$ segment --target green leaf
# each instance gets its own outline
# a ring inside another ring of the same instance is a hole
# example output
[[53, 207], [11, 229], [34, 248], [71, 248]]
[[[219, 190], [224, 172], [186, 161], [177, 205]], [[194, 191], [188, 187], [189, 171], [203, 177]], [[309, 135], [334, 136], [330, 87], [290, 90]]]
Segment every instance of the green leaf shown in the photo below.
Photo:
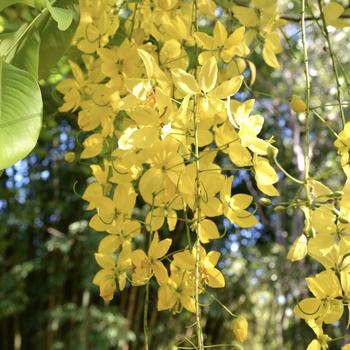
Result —
[[11, 64], [30, 73], [38, 80], [39, 57], [40, 41], [40, 36], [36, 30], [32, 30], [31, 32], [27, 34], [20, 44], [12, 60], [11, 59]]
[[58, 29], [62, 31], [66, 31], [71, 25], [73, 20], [73, 12], [72, 10], [68, 8], [68, 9], [58, 7], [54, 7], [50, 4], [49, 0], [46, 0], [46, 6], [52, 17], [57, 23], [58, 27]]
[[12, 5], [17, 4], [23, 4], [40, 9], [44, 7], [45, 7], [45, 0], [1, 0], [0, 3], [0, 11]]
[[42, 100], [39, 85], [31, 74], [3, 61], [0, 61], [0, 159], [0, 169], [7, 168], [25, 157], [35, 147], [40, 132], [42, 121]]
[[[74, 16], [72, 25], [65, 31], [57, 30], [57, 25], [55, 21], [50, 17], [38, 28], [40, 33], [41, 41], [39, 56], [39, 78], [45, 78], [49, 75], [50, 71], [59, 60], [70, 48], [71, 41], [74, 35], [78, 25], [79, 21], [78, 15], [78, 11], [72, 3], [69, 10], [73, 11], [77, 15]], [[64, 4], [65, 3], [59, 2], [59, 5]]]
[[70, 9], [66, 9], [55, 7], [51, 7], [49, 10], [51, 14], [53, 19], [57, 22], [58, 26], [58, 29], [62, 31], [66, 31], [71, 25], [73, 20], [73, 13]]

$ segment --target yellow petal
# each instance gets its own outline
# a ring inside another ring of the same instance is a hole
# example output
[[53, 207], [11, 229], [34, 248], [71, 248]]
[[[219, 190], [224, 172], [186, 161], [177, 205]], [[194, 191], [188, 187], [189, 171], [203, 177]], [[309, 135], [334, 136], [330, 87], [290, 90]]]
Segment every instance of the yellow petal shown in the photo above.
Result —
[[256, 157], [254, 163], [255, 174], [255, 178], [257, 182], [258, 183], [265, 186], [275, 184], [278, 180], [278, 176], [275, 170], [274, 169], [269, 163], [267, 159], [260, 157]]
[[326, 313], [322, 318], [322, 321], [327, 324], [333, 324], [340, 320], [341, 316], [342, 317], [344, 310], [343, 300], [330, 300], [330, 301], [326, 303], [329, 304], [328, 309]]
[[178, 58], [181, 54], [181, 45], [177, 40], [173, 39], [168, 39], [170, 40], [165, 41], [163, 46], [160, 52], [160, 54], [172, 59]]
[[220, 238], [220, 235], [216, 225], [213, 221], [205, 219], [201, 221], [199, 225], [200, 239], [202, 243], [208, 243], [210, 240]]
[[230, 144], [229, 149], [229, 156], [232, 162], [239, 167], [248, 166], [252, 165], [252, 158], [251, 154], [247, 148], [243, 147], [239, 141]]
[[213, 90], [216, 84], [218, 72], [217, 63], [215, 57], [211, 57], [202, 67], [199, 74], [198, 79], [199, 85], [201, 90], [205, 93], [209, 92], [209, 91]]
[[230, 207], [233, 209], [244, 209], [248, 208], [251, 204], [253, 200], [253, 198], [251, 195], [243, 194], [237, 194], [233, 196], [232, 197], [230, 201]]
[[96, 261], [102, 268], [112, 270], [110, 269], [114, 269], [115, 265], [115, 260], [112, 255], [108, 254], [99, 253], [95, 253], [95, 257]]
[[204, 266], [207, 268], [211, 268], [215, 266], [218, 262], [221, 255], [219, 252], [215, 251], [209, 251], [205, 259], [204, 260]]
[[326, 5], [323, 9], [323, 11], [326, 23], [329, 24], [329, 22], [330, 22], [339, 18], [340, 16], [344, 11], [344, 7], [336, 2], [330, 2], [330, 3]]
[[185, 250], [185, 251], [177, 253], [173, 255], [173, 261], [174, 265], [184, 270], [193, 270], [195, 266], [195, 259], [193, 255], [187, 250]]
[[171, 71], [174, 83], [177, 88], [185, 94], [188, 95], [194, 95], [199, 93], [200, 89], [196, 81], [192, 75], [181, 69], [173, 69]]
[[101, 134], [97, 133], [96, 134], [90, 135], [83, 143], [84, 149], [80, 156], [83, 159], [91, 158], [96, 156], [100, 154], [102, 150], [103, 146], [103, 137]]
[[313, 339], [308, 345], [307, 349], [305, 350], [321, 350], [321, 346], [320, 342], [316, 339]]
[[207, 276], [208, 278], [208, 285], [213, 288], [223, 288], [225, 285], [225, 281], [224, 277], [221, 272], [217, 269], [216, 268], [212, 268], [207, 270], [208, 274]]
[[141, 266], [143, 265], [149, 261], [147, 256], [145, 252], [139, 248], [131, 253], [131, 257], [132, 261], [135, 266]]
[[119, 237], [115, 235], [108, 235], [102, 239], [99, 244], [98, 251], [99, 253], [110, 254], [116, 251], [121, 244], [121, 241]]
[[193, 34], [194, 37], [198, 46], [203, 49], [211, 50], [213, 46], [213, 38], [207, 34], [203, 32], [197, 32]]
[[292, 261], [298, 261], [302, 259], [306, 256], [307, 252], [307, 237], [303, 234], [302, 234], [294, 241], [288, 253], [287, 258], [288, 259]]
[[156, 261], [152, 263], [152, 266], [154, 274], [159, 285], [166, 284], [169, 278], [167, 270], [162, 262], [158, 261]]
[[278, 196], [280, 195], [278, 190], [272, 185], [263, 185], [259, 183], [257, 183], [257, 186], [261, 192], [262, 191], [265, 194], [272, 197], [274, 196]]
[[154, 259], [158, 259], [164, 256], [168, 251], [171, 245], [172, 241], [172, 239], [166, 239], [159, 241], [158, 233], [155, 233], [148, 252], [149, 257]]
[[140, 182], [139, 183], [139, 189], [140, 193], [143, 198], [147, 203], [152, 204], [154, 196], [161, 193], [164, 189], [164, 181], [163, 175], [160, 169], [150, 168], [152, 169], [147, 170], [141, 178]]
[[247, 62], [249, 66], [250, 72], [250, 86], [251, 86], [255, 83], [256, 79], [256, 67], [254, 63], [248, 60]]
[[216, 21], [216, 22], [213, 33], [213, 41], [214, 47], [219, 47], [223, 46], [227, 38], [227, 32], [225, 26], [220, 22], [222, 21]]
[[176, 302], [176, 298], [175, 295], [171, 289], [168, 285], [163, 285], [159, 287], [158, 292], [158, 297], [157, 310], [160, 311], [170, 309], [174, 306]]
[[256, 10], [254, 9], [241, 6], [234, 6], [231, 8], [234, 16], [235, 17], [239, 20], [242, 25], [249, 27], [253, 27], [258, 25], [259, 23], [259, 18], [258, 18]]
[[142, 60], [145, 66], [147, 75], [148, 78], [152, 78], [154, 74], [155, 68], [157, 65], [152, 55], [145, 51], [141, 49], [137, 49], [138, 53]]
[[243, 80], [243, 76], [237, 76], [225, 82], [224, 82], [217, 87], [212, 91], [209, 94], [210, 97], [221, 99], [225, 99], [228, 97], [232, 96], [238, 92], [242, 84]]
[[264, 44], [263, 51], [263, 58], [266, 64], [274, 68], [278, 69], [280, 66], [274, 51], [269, 43], [268, 42]]
[[299, 317], [306, 320], [310, 320], [317, 319], [323, 311], [322, 302], [321, 300], [314, 298], [306, 298], [301, 301], [296, 305], [294, 309], [294, 313]]
[[188, 310], [189, 312], [194, 313], [196, 312], [195, 301], [192, 297], [187, 296], [183, 295], [181, 295], [181, 303], [184, 307], [184, 308]]
[[114, 275], [113, 271], [109, 270], [107, 270], [103, 269], [103, 270], [98, 271], [95, 275], [93, 279], [93, 283], [96, 285], [100, 285], [103, 281], [111, 279], [112, 280], [114, 280]]

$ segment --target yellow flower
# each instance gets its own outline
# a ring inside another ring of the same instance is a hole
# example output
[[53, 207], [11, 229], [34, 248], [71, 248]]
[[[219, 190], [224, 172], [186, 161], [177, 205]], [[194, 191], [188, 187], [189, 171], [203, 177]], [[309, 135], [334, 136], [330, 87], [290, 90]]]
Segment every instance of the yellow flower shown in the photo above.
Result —
[[335, 147], [338, 149], [338, 153], [340, 154], [341, 158], [341, 165], [346, 174], [346, 175], [349, 179], [350, 175], [349, 155], [350, 147], [350, 122], [347, 122], [344, 127], [342, 131], [339, 133], [338, 138], [334, 143]]
[[242, 57], [246, 57], [249, 53], [249, 48], [245, 40], [245, 28], [241, 27], [237, 28], [232, 34], [228, 35], [225, 27], [220, 21], [216, 21], [215, 28], [214, 26], [213, 36], [209, 36], [209, 35], [203, 32], [198, 32], [194, 33], [194, 37], [196, 41], [198, 46], [205, 50], [199, 54], [198, 59], [199, 63], [203, 64], [209, 59], [214, 56], [217, 58], [222, 58], [225, 63], [227, 63], [236, 55]]
[[315, 322], [315, 320], [306, 320], [307, 324], [312, 328], [317, 337], [317, 339], [313, 339], [309, 344], [307, 348], [307, 350], [327, 350], [328, 348], [328, 342], [332, 339], [326, 334], [324, 334], [322, 327], [322, 322]]
[[131, 269], [131, 246], [130, 242], [125, 242], [117, 259], [114, 254], [113, 254], [120, 245], [120, 240], [114, 236], [108, 236], [103, 240], [101, 242], [99, 248], [99, 252], [94, 255], [97, 263], [103, 268], [94, 275], [93, 283], [99, 286], [100, 290], [100, 296], [106, 301], [112, 300], [117, 287], [116, 278], [118, 278], [119, 289], [122, 291], [125, 287], [126, 281], [126, 275]]
[[171, 70], [174, 84], [184, 95], [196, 95], [203, 94], [208, 100], [208, 104], [216, 104], [219, 99], [224, 99], [237, 93], [242, 84], [243, 78], [242, 76], [237, 76], [227, 81], [225, 81], [215, 88], [218, 77], [218, 70], [216, 58], [212, 57], [202, 66], [198, 76], [198, 83], [192, 75], [181, 69], [175, 69]]
[[220, 193], [220, 198], [224, 208], [224, 215], [229, 219], [232, 224], [236, 224], [241, 227], [250, 227], [255, 226], [258, 222], [252, 213], [246, 210], [251, 204], [253, 200], [252, 196], [245, 194], [237, 194], [231, 197], [231, 192], [233, 180], [233, 175], [225, 180], [225, 183]]
[[306, 320], [316, 320], [319, 322], [323, 322], [328, 324], [337, 322], [342, 316], [344, 308], [343, 301], [337, 298], [342, 296], [342, 290], [338, 278], [333, 271], [327, 270], [318, 274], [314, 277], [308, 277], [306, 280], [308, 287], [314, 296], [313, 298], [308, 298], [301, 300], [294, 309], [294, 311], [297, 316]]
[[[202, 285], [206, 284], [213, 288], [223, 288], [225, 285], [225, 281], [224, 277], [220, 271], [215, 267], [220, 257], [220, 253], [216, 251], [211, 251], [207, 254], [204, 247], [200, 246], [200, 259], [199, 266], [200, 276], [200, 281]], [[183, 271], [187, 271], [194, 274], [196, 261], [196, 250], [197, 249], [193, 248], [192, 253], [188, 250], [174, 254], [173, 258], [172, 267], [176, 267]]]
[[135, 266], [132, 278], [135, 285], [140, 285], [148, 283], [149, 279], [154, 275], [156, 279], [159, 284], [163, 284], [167, 282], [168, 278], [168, 273], [164, 265], [160, 260], [165, 256], [169, 249], [172, 241], [172, 239], [165, 239], [159, 241], [159, 235], [155, 231], [154, 236], [149, 248], [147, 256], [143, 250], [139, 249], [132, 252], [132, 261]]
[[195, 313], [195, 302], [194, 298], [195, 292], [193, 287], [194, 285], [193, 281], [189, 277], [188, 273], [184, 272], [180, 273], [176, 272], [172, 272], [170, 277], [165, 284], [160, 285], [158, 292], [158, 301], [157, 308], [159, 311], [166, 310], [170, 310], [174, 313], [180, 313], [183, 307], [191, 313]]
[[159, 206], [173, 199], [177, 192], [176, 187], [178, 184], [181, 172], [184, 167], [184, 161], [178, 152], [179, 147], [178, 143], [174, 142], [170, 137], [165, 140], [157, 142], [144, 153], [145, 162], [151, 165], [151, 168], [144, 173], [140, 179], [139, 188], [140, 193], [145, 201], [147, 203]]

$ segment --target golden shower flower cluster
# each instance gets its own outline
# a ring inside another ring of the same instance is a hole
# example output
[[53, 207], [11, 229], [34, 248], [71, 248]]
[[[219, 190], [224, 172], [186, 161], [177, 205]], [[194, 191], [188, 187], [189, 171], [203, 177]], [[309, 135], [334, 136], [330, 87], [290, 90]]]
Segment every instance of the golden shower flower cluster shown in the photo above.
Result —
[[334, 144], [341, 156], [341, 164], [347, 177], [343, 190], [334, 192], [330, 188], [318, 181], [311, 178], [308, 182], [311, 198], [300, 205], [305, 217], [303, 233], [296, 239], [289, 250], [288, 259], [292, 261], [302, 260], [307, 255], [322, 265], [324, 270], [314, 276], [306, 278], [307, 287], [313, 296], [301, 300], [295, 307], [294, 311], [297, 316], [305, 320], [315, 333], [317, 338], [312, 340], [307, 349], [312, 350], [328, 349], [331, 338], [323, 332], [323, 324], [333, 324], [339, 321], [344, 314], [345, 308], [349, 308], [350, 288], [350, 185], [348, 166], [348, 142], [349, 124], [346, 124]]
[[[340, 164], [346, 176], [346, 181], [341, 191], [333, 191], [324, 184], [309, 176], [310, 159], [309, 158], [310, 124], [306, 120], [306, 135], [305, 165], [306, 171], [303, 185], [304, 191], [304, 197], [297, 198], [291, 205], [302, 210], [305, 218], [303, 232], [293, 243], [288, 254], [288, 259], [292, 261], [298, 261], [307, 256], [321, 264], [323, 270], [315, 275], [305, 278], [307, 286], [312, 295], [298, 302], [294, 309], [295, 314], [306, 321], [317, 337], [308, 344], [307, 350], [325, 350], [329, 348], [330, 342], [336, 340], [324, 333], [323, 326], [329, 324], [336, 324], [344, 315], [345, 308], [349, 309], [350, 287], [350, 182], [349, 160], [350, 140], [350, 123], [346, 122], [340, 99], [341, 93], [338, 83], [338, 106], [340, 110], [343, 124], [343, 128], [338, 134], [332, 127], [328, 128], [336, 138], [334, 145], [341, 158]], [[319, 0], [318, 4], [324, 31], [330, 25], [336, 28], [341, 28], [349, 25], [346, 21], [339, 18], [344, 11], [344, 7], [335, 2], [331, 2], [324, 6]], [[327, 128], [326, 120], [315, 110], [310, 110], [309, 101], [304, 102], [299, 96], [293, 96], [291, 103], [292, 110], [297, 113], [306, 113], [306, 119], [310, 120], [310, 116], [315, 115]], [[308, 85], [308, 63], [304, 61], [305, 66], [306, 90], [307, 100], [311, 97]], [[303, 37], [304, 59], [307, 59], [307, 49], [305, 37], [305, 23], [304, 21]], [[330, 40], [326, 34], [330, 52], [332, 50]], [[337, 72], [333, 65], [333, 72], [338, 82]], [[350, 344], [346, 344], [341, 349], [347, 349]], [[347, 328], [350, 324], [350, 319], [348, 315]], [[330, 58], [334, 59], [333, 52]]]
[[331, 339], [328, 335], [324, 334], [322, 328], [323, 324], [334, 324], [343, 316], [344, 308], [348, 306], [348, 302], [350, 295], [350, 195], [350, 180], [346, 181], [342, 191], [334, 192], [321, 183], [315, 180], [309, 180], [312, 193], [312, 206], [301, 206], [305, 216], [304, 232], [294, 241], [287, 257], [293, 261], [301, 260], [307, 255], [321, 264], [324, 270], [314, 276], [306, 278], [307, 286], [313, 296], [301, 300], [294, 309], [295, 314], [306, 321], [318, 337], [309, 344], [308, 350], [328, 349], [328, 343]]
[[[259, 137], [264, 121], [263, 117], [254, 113], [254, 99], [243, 101], [233, 98], [242, 88], [248, 75], [251, 84], [255, 78], [255, 65], [250, 59], [251, 52], [262, 43], [258, 36], [264, 37], [263, 57], [267, 64], [274, 67], [278, 66], [276, 55], [282, 50], [276, 30], [282, 23], [276, 13], [276, 2], [255, 0], [245, 14], [236, 6], [226, 12], [234, 28], [229, 32], [225, 23], [214, 15], [218, 5], [213, 1], [196, 1], [164, 0], [133, 2], [98, 0], [80, 0], [81, 22], [74, 40], [82, 55], [83, 67], [70, 61], [73, 77], [59, 84], [57, 88], [65, 96], [61, 111], [78, 110], [78, 124], [85, 138], [80, 159], [89, 160], [93, 181], [89, 183], [82, 197], [88, 204], [87, 209], [94, 212], [89, 224], [91, 228], [104, 234], [95, 257], [101, 269], [94, 277], [94, 283], [99, 286], [101, 297], [106, 301], [112, 300], [116, 291], [124, 289], [127, 283], [135, 286], [148, 285], [153, 279], [158, 286], [158, 310], [169, 310], [176, 313], [184, 309], [198, 314], [198, 295], [205, 292], [206, 287], [223, 288], [226, 281], [217, 266], [221, 253], [210, 249], [210, 242], [222, 237], [216, 219], [224, 217], [232, 224], [246, 228], [257, 225], [251, 194], [234, 193], [232, 171], [242, 169], [251, 171], [261, 192], [269, 196], [277, 196], [278, 175], [268, 160], [272, 150], [276, 152], [270, 141]], [[185, 243], [180, 250], [172, 248], [172, 231], [181, 228]], [[211, 34], [198, 25], [200, 19], [215, 25]]]

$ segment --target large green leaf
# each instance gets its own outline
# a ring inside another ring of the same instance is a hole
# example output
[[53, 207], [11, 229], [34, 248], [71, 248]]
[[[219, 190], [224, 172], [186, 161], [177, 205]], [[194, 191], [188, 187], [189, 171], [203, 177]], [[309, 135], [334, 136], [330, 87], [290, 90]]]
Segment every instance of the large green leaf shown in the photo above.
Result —
[[39, 85], [31, 74], [3, 61], [0, 61], [0, 169], [7, 168], [26, 156], [34, 147], [40, 132], [42, 121], [42, 100]]
[[37, 79], [38, 77], [39, 58], [40, 38], [39, 33], [34, 29], [28, 33], [20, 43], [14, 56], [10, 63], [17, 67], [26, 71], [33, 75], [33, 77]]
[[9, 33], [5, 33], [1, 34], [0, 39], [0, 59], [2, 59], [9, 63], [10, 63], [14, 56], [20, 42], [20, 40], [23, 36], [26, 31], [28, 26], [27, 24], [22, 24], [15, 32]]

